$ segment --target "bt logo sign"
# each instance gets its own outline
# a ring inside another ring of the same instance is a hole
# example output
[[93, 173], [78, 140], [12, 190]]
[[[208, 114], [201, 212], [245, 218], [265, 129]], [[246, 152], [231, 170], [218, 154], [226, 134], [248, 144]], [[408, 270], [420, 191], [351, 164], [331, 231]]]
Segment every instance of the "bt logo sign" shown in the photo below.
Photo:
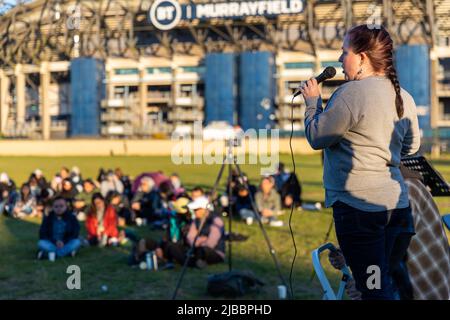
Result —
[[182, 9], [179, 3], [175, 0], [155, 0], [149, 10], [149, 19], [152, 24], [157, 28], [161, 30], [169, 30], [173, 28], [180, 22], [182, 15]]

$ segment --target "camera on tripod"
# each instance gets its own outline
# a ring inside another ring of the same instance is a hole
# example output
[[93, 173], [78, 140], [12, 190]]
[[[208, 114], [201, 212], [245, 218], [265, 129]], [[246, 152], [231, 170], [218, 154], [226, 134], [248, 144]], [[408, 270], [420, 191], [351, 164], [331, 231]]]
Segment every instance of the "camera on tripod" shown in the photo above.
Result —
[[229, 138], [225, 140], [225, 143], [227, 147], [240, 147], [242, 144], [242, 137], [234, 136], [236, 137]]

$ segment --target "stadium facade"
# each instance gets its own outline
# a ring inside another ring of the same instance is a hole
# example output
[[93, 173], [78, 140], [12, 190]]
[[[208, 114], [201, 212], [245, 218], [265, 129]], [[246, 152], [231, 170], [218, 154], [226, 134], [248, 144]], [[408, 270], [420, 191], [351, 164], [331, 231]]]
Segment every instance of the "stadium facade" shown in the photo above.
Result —
[[[194, 121], [201, 120], [206, 125], [215, 121], [223, 121], [249, 129], [277, 128], [290, 131], [292, 94], [301, 82], [319, 73], [326, 66], [333, 65], [337, 70], [337, 76], [322, 85], [323, 99], [327, 100], [335, 88], [344, 81], [339, 57], [344, 32], [352, 25], [367, 23], [374, 26], [383, 24], [395, 39], [397, 67], [401, 83], [414, 97], [418, 106], [422, 130], [443, 137], [450, 134], [450, 22], [450, 0], [399, 1], [395, 0], [364, 1], [356, 0], [312, 1], [302, 0], [244, 1], [124, 0], [36, 0], [5, 8], [0, 12], [0, 130], [3, 137], [14, 138], [49, 139], [72, 137], [97, 137], [118, 138], [164, 136], [174, 131], [191, 132]], [[301, 97], [293, 101], [302, 107], [294, 109], [294, 127], [301, 134], [304, 109]]]

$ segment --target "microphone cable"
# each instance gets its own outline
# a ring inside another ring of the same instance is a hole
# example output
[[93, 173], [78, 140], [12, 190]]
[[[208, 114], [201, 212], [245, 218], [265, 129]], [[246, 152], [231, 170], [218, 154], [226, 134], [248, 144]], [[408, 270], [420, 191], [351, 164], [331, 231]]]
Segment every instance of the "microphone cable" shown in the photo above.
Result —
[[[297, 248], [294, 235], [291, 224], [295, 202], [293, 201], [291, 206], [291, 210], [289, 218], [289, 229], [291, 234], [292, 240], [294, 247], [294, 255], [291, 266], [289, 278], [289, 283], [292, 300], [294, 298], [294, 294], [292, 284], [292, 279], [293, 271], [297, 254]], [[293, 168], [293, 174], [296, 175], [296, 169], [294, 155], [292, 145], [292, 141], [294, 129], [294, 100], [296, 96], [300, 94], [300, 91], [294, 92], [293, 97], [291, 103], [291, 131], [290, 135], [289, 144], [290, 149]], [[333, 78], [336, 74], [335, 68], [328, 66], [319, 76], [315, 78], [318, 84], [328, 79]], [[293, 179], [290, 183], [292, 184]]]
[[[294, 299], [294, 293], [292, 283], [292, 279], [293, 271], [297, 254], [297, 248], [291, 222], [292, 222], [292, 219], [294, 207], [295, 204], [294, 199], [292, 199], [291, 210], [289, 218], [289, 228], [294, 248], [294, 256], [292, 262], [289, 276], [289, 280], [290, 292], [291, 299]], [[292, 145], [292, 141], [294, 130], [294, 103], [295, 95], [292, 99], [291, 106], [291, 131], [290, 135], [289, 144], [291, 155], [292, 162], [293, 166], [293, 171], [294, 177], [296, 174], [296, 169], [294, 155]], [[292, 184], [293, 179], [291, 179], [290, 183]]]

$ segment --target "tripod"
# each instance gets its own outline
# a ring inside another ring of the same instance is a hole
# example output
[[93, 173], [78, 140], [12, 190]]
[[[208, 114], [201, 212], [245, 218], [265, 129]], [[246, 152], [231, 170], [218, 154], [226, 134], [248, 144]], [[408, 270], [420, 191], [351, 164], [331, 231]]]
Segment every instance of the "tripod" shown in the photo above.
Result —
[[[232, 206], [232, 189], [231, 187], [232, 171], [233, 164], [237, 170], [238, 174], [242, 181], [245, 188], [248, 192], [254, 216], [260, 228], [272, 258], [280, 280], [283, 285], [287, 287], [286, 283], [282, 275], [280, 265], [272, 245], [258, 213], [257, 207], [247, 181], [244, 176], [233, 152], [233, 147], [239, 146], [239, 140], [235, 139], [230, 139], [225, 141], [227, 149], [226, 154], [223, 159], [219, 172], [212, 190], [209, 196], [209, 202], [216, 197], [216, 193], [218, 185], [222, 177], [226, 165], [228, 164], [227, 193], [228, 191], [228, 227], [229, 231], [228, 252], [228, 267], [230, 272], [232, 269], [232, 241], [231, 237], [232, 231], [232, 221], [233, 217]], [[208, 213], [202, 217], [196, 236], [191, 247], [186, 255], [186, 259], [184, 263], [183, 268], [172, 296], [172, 300], [176, 299], [177, 294], [187, 269], [187, 267], [195, 249], [195, 244], [210, 213], [208, 209]]]

